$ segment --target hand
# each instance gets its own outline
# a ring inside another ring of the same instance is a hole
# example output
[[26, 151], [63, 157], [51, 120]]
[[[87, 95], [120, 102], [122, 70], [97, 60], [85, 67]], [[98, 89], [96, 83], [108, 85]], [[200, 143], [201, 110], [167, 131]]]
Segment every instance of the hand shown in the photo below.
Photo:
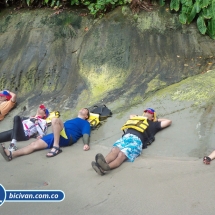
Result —
[[41, 139], [43, 137], [41, 136], [37, 136], [37, 139]]
[[90, 149], [89, 145], [84, 145], [83, 149], [84, 151], [88, 151]]
[[131, 116], [130, 114], [130, 119], [133, 119], [131, 118], [138, 116], [133, 114]]

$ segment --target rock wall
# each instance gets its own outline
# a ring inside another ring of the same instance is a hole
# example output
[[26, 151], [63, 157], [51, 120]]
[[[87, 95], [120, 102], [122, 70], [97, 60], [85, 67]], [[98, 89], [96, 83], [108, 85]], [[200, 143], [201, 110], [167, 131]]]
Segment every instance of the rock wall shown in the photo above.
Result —
[[209, 37], [200, 35], [195, 25], [183, 26], [178, 22], [178, 16], [169, 12], [165, 7], [159, 8], [151, 12], [145, 12], [135, 15], [126, 7], [119, 8], [100, 19], [94, 19], [88, 15], [84, 17], [85, 11], [65, 11], [59, 14], [54, 14], [54, 11], [49, 9], [12, 11], [6, 10], [0, 13], [0, 89], [9, 89], [17, 93], [20, 106], [26, 105], [29, 110], [40, 102], [47, 104], [52, 109], [64, 110], [63, 118], [67, 118], [76, 113], [79, 108], [92, 106], [99, 103], [109, 104], [115, 112], [140, 103], [154, 92], [189, 77], [214, 69], [215, 43]]

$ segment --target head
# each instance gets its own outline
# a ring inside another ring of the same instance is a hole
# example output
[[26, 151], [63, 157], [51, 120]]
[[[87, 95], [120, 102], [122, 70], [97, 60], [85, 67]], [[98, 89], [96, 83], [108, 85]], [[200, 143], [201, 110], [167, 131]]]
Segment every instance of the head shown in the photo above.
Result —
[[89, 110], [87, 109], [89, 108], [83, 108], [79, 111], [78, 116], [81, 118], [87, 120], [89, 118], [90, 114]]
[[148, 109], [144, 110], [144, 114], [143, 115], [149, 119], [147, 120], [156, 121], [156, 114], [155, 110], [151, 108], [146, 108]]
[[6, 91], [1, 91], [0, 94], [0, 101], [9, 101], [10, 100], [12, 96]]
[[42, 105], [39, 105], [37, 112], [37, 115], [40, 116], [42, 117], [40, 118], [46, 119], [49, 115], [49, 113], [48, 108], [47, 110], [44, 104], [40, 104]]

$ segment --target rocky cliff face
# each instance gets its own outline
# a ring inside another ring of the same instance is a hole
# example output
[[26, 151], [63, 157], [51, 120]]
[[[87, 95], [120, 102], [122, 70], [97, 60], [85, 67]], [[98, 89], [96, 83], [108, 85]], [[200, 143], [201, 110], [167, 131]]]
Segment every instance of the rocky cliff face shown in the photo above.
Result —
[[57, 15], [53, 10], [48, 9], [29, 11], [3, 11], [0, 15], [0, 89], [9, 89], [17, 93], [20, 107], [25, 105], [30, 109], [42, 101], [52, 109], [64, 110], [63, 117], [67, 118], [76, 113], [79, 108], [92, 106], [99, 103], [109, 104], [115, 112], [125, 109], [142, 102], [154, 92], [188, 77], [203, 73], [214, 68], [215, 44], [209, 37], [200, 35], [195, 26], [182, 26], [178, 21], [178, 17], [170, 13], [164, 7], [152, 12], [142, 12], [137, 15], [133, 15], [128, 8], [124, 7], [116, 10], [101, 19], [95, 20], [88, 16], [84, 16], [83, 11], [65, 11]]

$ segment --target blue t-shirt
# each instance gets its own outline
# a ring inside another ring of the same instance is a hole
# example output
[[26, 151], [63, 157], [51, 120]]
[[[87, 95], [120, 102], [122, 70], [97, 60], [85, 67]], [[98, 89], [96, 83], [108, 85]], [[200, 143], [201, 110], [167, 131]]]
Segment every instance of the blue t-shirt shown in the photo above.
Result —
[[73, 119], [72, 119], [65, 122], [64, 125], [65, 131], [68, 137], [71, 136], [72, 136], [73, 143], [77, 142], [77, 140], [83, 136], [85, 134], [86, 134], [90, 135], [90, 131], [91, 131], [90, 127], [90, 123], [86, 120], [82, 119], [78, 117]]

